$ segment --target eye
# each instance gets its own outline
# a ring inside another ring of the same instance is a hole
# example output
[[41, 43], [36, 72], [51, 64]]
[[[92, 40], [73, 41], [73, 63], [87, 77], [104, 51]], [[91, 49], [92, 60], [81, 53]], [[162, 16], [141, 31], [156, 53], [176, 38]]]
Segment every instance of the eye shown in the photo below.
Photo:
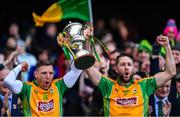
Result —
[[128, 63], [128, 66], [132, 66], [132, 63]]
[[53, 75], [54, 75], [54, 72], [51, 72], [48, 74]]

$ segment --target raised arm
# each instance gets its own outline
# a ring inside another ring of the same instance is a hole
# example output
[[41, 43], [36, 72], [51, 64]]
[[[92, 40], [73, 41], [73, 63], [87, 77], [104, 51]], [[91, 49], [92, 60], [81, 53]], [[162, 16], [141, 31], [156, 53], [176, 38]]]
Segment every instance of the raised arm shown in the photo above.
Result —
[[20, 93], [21, 89], [22, 89], [23, 85], [22, 81], [18, 80], [16, 80], [17, 77], [20, 71], [24, 71], [23, 72], [27, 71], [28, 67], [28, 64], [24, 62], [23, 63], [18, 65], [12, 70], [10, 72], [4, 79], [5, 80], [3, 80], [5, 84], [11, 91], [12, 92], [15, 94], [16, 94]]
[[158, 73], [154, 75], [156, 79], [157, 86], [159, 87], [164, 85], [165, 83], [176, 75], [176, 68], [174, 58], [172, 54], [171, 48], [170, 46], [168, 37], [163, 36], [159, 36], [157, 37], [157, 41], [160, 45], [164, 46], [164, 47], [166, 51], [166, 61], [165, 66], [166, 64], [165, 69], [165, 71], [161, 72]]
[[[89, 77], [89, 78], [94, 85], [97, 86], [98, 86], [99, 83], [102, 75], [96, 68], [92, 66], [93, 67], [89, 67], [91, 68], [85, 70], [85, 71]], [[86, 38], [86, 49], [89, 50], [90, 50], [90, 36], [93, 35], [93, 28], [91, 27], [89, 27], [84, 30], [84, 35]]]
[[71, 70], [65, 74], [63, 78], [64, 82], [68, 88], [74, 87], [73, 86], [79, 77], [82, 71], [82, 70], [77, 69], [74, 65], [74, 61], [71, 65]]
[[15, 57], [18, 53], [17, 49], [16, 51], [13, 51], [4, 62], [5, 63], [0, 64], [0, 70], [4, 69], [5, 65], [6, 66], [11, 62], [12, 62]]
[[90, 68], [85, 70], [85, 71], [89, 77], [89, 78], [94, 85], [97, 86], [99, 85], [102, 75], [96, 68], [92, 67]]

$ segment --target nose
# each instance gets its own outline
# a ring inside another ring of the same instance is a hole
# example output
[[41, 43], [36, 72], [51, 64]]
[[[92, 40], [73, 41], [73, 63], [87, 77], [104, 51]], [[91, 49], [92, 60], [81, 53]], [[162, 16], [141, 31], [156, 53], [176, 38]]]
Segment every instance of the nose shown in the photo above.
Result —
[[125, 68], [126, 69], [130, 68], [129, 67], [126, 63]]
[[51, 78], [50, 77], [50, 73], [47, 73], [46, 76], [47, 79]]
[[167, 87], [165, 85], [163, 88], [164, 93], [165, 92], [167, 91]]

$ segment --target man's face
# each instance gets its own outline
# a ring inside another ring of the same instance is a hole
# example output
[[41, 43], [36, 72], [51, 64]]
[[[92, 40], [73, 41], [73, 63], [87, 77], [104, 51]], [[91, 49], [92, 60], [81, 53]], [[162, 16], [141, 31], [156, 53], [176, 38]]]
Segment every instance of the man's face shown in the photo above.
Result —
[[173, 55], [175, 60], [175, 63], [178, 64], [180, 63], [180, 51], [176, 50], [172, 50]]
[[0, 94], [5, 95], [7, 91], [8, 93], [9, 90], [4, 84], [3, 80], [8, 74], [10, 72], [8, 68], [7, 70], [6, 68], [0, 71]]
[[165, 83], [161, 88], [160, 86], [157, 90], [156, 88], [155, 94], [161, 99], [162, 99], [169, 95], [171, 87], [171, 80], [169, 80], [169, 81]]
[[54, 72], [53, 67], [52, 65], [47, 65], [49, 66], [42, 66], [37, 69], [34, 74], [36, 78], [37, 84], [38, 82], [39, 87], [45, 90], [49, 90], [48, 89], [50, 86], [54, 76]]
[[147, 52], [143, 50], [139, 52], [139, 60], [142, 62], [149, 60], [150, 56], [151, 55]]
[[120, 53], [118, 52], [114, 52], [116, 53], [110, 54], [110, 63], [113, 67], [116, 63], [116, 59], [119, 54], [120, 56]]
[[134, 67], [132, 59], [128, 57], [124, 56], [125, 57], [120, 57], [116, 66], [116, 69], [115, 69], [118, 74], [120, 77], [122, 82], [126, 83], [130, 82], [131, 78], [130, 80], [130, 77], [133, 73]]

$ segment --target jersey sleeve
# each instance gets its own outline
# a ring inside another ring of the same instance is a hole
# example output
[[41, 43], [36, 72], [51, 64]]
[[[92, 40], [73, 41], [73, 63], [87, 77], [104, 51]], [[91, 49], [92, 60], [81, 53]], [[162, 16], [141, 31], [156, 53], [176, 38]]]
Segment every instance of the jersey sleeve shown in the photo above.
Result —
[[108, 96], [112, 93], [111, 92], [114, 82], [108, 78], [104, 76], [102, 76], [99, 84], [98, 87], [100, 90], [103, 96]]
[[69, 89], [65, 84], [63, 79], [62, 78], [60, 79], [55, 80], [55, 83], [58, 88], [59, 92], [61, 92], [62, 95]]
[[157, 84], [155, 78], [154, 77], [150, 77], [148, 78], [144, 78], [144, 79], [140, 81], [141, 89], [142, 87], [143, 92], [146, 92], [149, 97], [152, 93], [153, 95], [153, 93], [156, 89], [157, 88]]
[[23, 86], [19, 94], [18, 95], [22, 100], [24, 96], [25, 98], [26, 96], [26, 94], [27, 90], [26, 90], [28, 86], [24, 81]]

